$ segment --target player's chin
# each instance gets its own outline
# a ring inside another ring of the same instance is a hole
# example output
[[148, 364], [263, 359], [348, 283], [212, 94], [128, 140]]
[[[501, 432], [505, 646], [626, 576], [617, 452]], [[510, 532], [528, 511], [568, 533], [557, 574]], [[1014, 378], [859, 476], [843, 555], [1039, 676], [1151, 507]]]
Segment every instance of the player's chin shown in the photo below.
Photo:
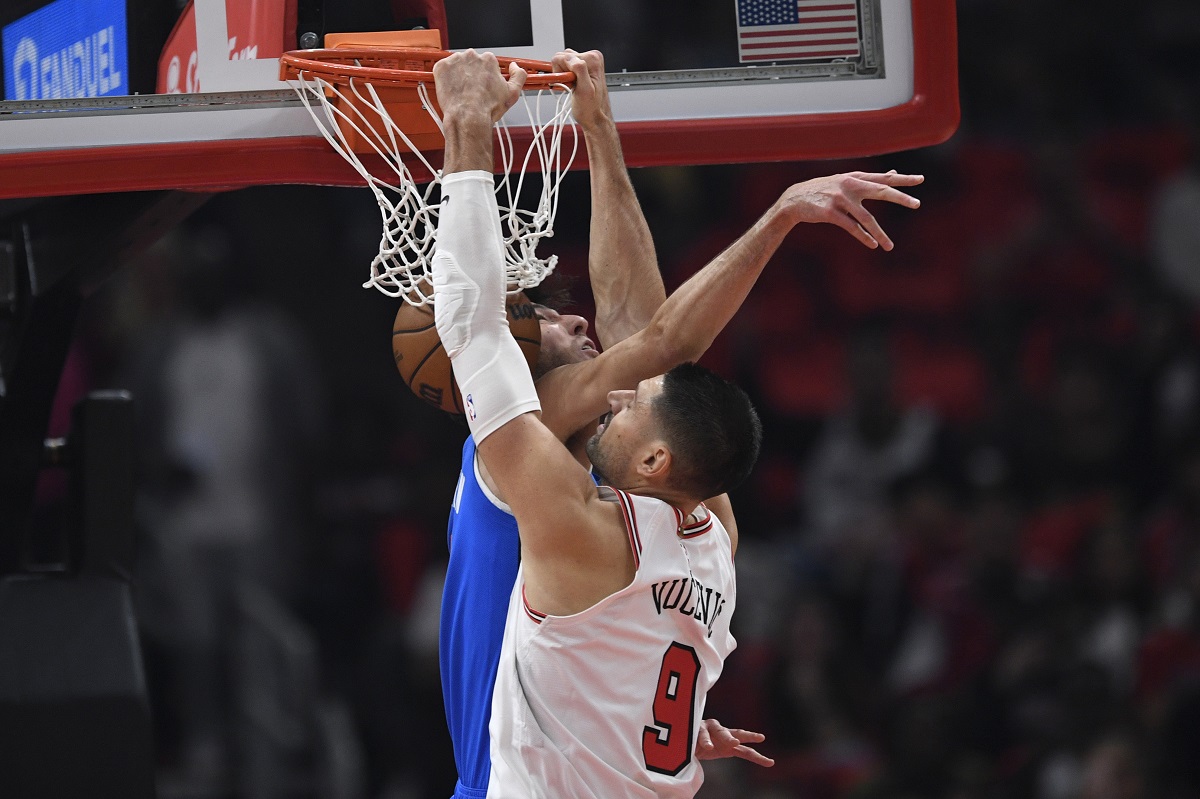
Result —
[[586, 443], [585, 447], [585, 451], [592, 463], [593, 467], [593, 471], [595, 471], [595, 464], [597, 457], [601, 433], [597, 432], [590, 437]]

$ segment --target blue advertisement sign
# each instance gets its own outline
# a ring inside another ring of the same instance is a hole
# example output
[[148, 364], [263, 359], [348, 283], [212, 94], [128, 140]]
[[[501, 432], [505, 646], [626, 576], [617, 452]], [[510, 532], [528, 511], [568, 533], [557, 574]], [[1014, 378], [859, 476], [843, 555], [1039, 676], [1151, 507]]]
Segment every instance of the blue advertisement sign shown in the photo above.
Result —
[[40, 100], [129, 94], [126, 9], [124, 0], [57, 0], [5, 26], [0, 33], [0, 51], [4, 60], [4, 96], [6, 100]]

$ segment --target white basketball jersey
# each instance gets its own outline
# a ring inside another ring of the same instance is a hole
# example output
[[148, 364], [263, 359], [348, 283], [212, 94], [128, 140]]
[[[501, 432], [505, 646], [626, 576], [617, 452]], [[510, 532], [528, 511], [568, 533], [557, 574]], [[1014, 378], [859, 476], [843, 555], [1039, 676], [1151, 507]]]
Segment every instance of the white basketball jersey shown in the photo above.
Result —
[[693, 753], [707, 695], [736, 643], [728, 630], [735, 603], [735, 581], [730, 538], [720, 522], [704, 508], [702, 520], [686, 526], [681, 513], [663, 501], [600, 488], [603, 499], [621, 503], [637, 571], [631, 584], [581, 613], [566, 617], [544, 615], [524, 602], [522, 569], [510, 600], [490, 723], [492, 771], [486, 799], [613, 799], [617, 797], [694, 797], [704, 777]]

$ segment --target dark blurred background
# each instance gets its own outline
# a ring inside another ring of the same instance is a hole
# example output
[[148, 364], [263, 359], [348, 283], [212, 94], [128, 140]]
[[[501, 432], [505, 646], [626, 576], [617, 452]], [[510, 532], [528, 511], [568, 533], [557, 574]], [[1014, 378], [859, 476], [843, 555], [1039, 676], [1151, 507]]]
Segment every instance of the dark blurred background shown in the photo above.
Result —
[[[769, 433], [758, 469], [734, 499], [740, 521], [738, 647], [709, 703], [708, 716], [765, 734], [774, 769], [712, 763], [702, 797], [908, 799], [1180, 799], [1200, 797], [1200, 81], [1200, 6], [1193, 0], [1057, 2], [963, 0], [958, 4], [963, 124], [951, 141], [935, 148], [858, 161], [638, 170], [632, 174], [672, 289], [744, 231], [792, 181], [853, 169], [924, 173], [920, 211], [874, 208], [897, 247], [893, 253], [867, 251], [839, 229], [802, 226], [791, 234], [705, 362], [752, 391]], [[447, 515], [466, 428], [413, 399], [394, 370], [388, 344], [395, 301], [361, 287], [380, 232], [375, 204], [366, 190], [271, 187], [221, 194], [114, 279], [87, 305], [60, 387], [53, 435], [64, 435], [69, 407], [89, 389], [126, 387], [136, 396], [141, 474], [137, 512], [141, 556], [135, 589], [156, 730], [160, 796], [326, 796], [428, 799], [449, 795], [455, 778], [438, 688], [436, 637]], [[567, 179], [553, 244], [585, 315], [588, 200], [586, 173]], [[41, 513], [53, 514], [58, 492], [44, 480]]]

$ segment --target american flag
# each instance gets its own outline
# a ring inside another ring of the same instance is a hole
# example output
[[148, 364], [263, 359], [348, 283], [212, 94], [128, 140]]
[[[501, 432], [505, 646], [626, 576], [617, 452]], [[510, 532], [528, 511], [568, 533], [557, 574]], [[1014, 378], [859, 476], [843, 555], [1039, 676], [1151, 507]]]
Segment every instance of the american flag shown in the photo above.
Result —
[[824, 58], [853, 57], [860, 55], [857, 0], [737, 0], [739, 51], [741, 63]]

